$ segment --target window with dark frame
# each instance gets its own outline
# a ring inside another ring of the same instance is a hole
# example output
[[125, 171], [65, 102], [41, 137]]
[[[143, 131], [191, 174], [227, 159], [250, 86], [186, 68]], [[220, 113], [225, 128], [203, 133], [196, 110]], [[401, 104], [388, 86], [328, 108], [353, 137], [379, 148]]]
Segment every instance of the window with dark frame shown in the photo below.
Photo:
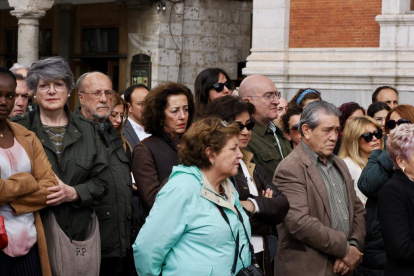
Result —
[[117, 28], [82, 28], [82, 54], [89, 53], [91, 54], [96, 53], [118, 53], [119, 29]]

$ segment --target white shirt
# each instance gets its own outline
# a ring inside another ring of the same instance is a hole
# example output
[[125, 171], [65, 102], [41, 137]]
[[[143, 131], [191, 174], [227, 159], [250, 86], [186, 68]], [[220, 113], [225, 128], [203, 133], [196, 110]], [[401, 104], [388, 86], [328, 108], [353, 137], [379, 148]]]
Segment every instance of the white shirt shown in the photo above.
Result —
[[130, 118], [128, 118], [128, 119], [137, 135], [140, 141], [141, 141], [150, 136], [152, 135], [147, 133], [144, 130], [144, 128], [135, 122]]
[[354, 188], [356, 192], [356, 194], [359, 198], [363, 204], [365, 206], [367, 199], [367, 198], [359, 189], [357, 184], [359, 179], [362, 172], [362, 169], [353, 161], [348, 157], [347, 157], [343, 159], [347, 166], [352, 177], [354, 181]]
[[[30, 213], [13, 216], [11, 205], [8, 204], [0, 206], [0, 213], [4, 218], [5, 227], [8, 237], [8, 246], [2, 250], [4, 253], [12, 257], [17, 257], [26, 255], [36, 242], [37, 240], [37, 233], [34, 222], [34, 214]], [[15, 174], [21, 172], [27, 172], [31, 173], [31, 163], [24, 148], [14, 138], [14, 145], [10, 148], [6, 149], [0, 148], [0, 158], [1, 178], [6, 179]]]

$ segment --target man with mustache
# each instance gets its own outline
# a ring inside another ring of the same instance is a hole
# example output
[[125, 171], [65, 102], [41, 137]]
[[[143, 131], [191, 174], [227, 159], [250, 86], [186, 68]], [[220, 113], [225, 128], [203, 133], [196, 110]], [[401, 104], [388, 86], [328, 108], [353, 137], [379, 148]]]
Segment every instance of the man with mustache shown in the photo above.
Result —
[[315, 101], [308, 104], [302, 113], [299, 125], [302, 140], [289, 155], [281, 162], [276, 170], [273, 182], [283, 194], [287, 197], [290, 204], [290, 209], [283, 223], [278, 225], [279, 242], [275, 262], [275, 275], [293, 276], [300, 275], [352, 275], [352, 271], [358, 266], [362, 259], [361, 251], [364, 247], [365, 229], [365, 210], [354, 189], [354, 183], [344, 161], [332, 153], [334, 149], [340, 129], [339, 117], [341, 113], [334, 105], [323, 101]]
[[108, 182], [110, 186], [107, 194], [99, 206], [94, 208], [99, 221], [101, 240], [101, 261], [100, 276], [106, 275], [113, 276], [117, 275], [117, 269], [120, 259], [126, 258], [126, 252], [130, 247], [130, 227], [132, 212], [131, 202], [132, 198], [132, 183], [130, 173], [130, 164], [124, 152], [121, 135], [113, 126], [108, 117], [111, 112], [111, 100], [113, 96], [112, 86], [112, 82], [105, 74], [98, 72], [90, 72], [82, 75], [78, 80], [76, 85], [77, 87], [80, 105], [76, 109], [76, 113], [87, 118], [93, 122], [100, 137], [103, 145], [107, 150], [110, 170], [112, 177]]

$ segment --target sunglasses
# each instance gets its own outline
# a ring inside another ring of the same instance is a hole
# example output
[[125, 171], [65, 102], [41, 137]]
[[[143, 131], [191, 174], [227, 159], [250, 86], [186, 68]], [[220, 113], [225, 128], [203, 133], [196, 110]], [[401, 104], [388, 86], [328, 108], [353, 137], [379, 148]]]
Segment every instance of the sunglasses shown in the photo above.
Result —
[[224, 86], [228, 88], [230, 90], [232, 89], [232, 85], [231, 81], [227, 81], [224, 83], [217, 83], [212, 86], [216, 91], [217, 92], [219, 93], [223, 91], [224, 90]]
[[383, 135], [382, 129], [379, 129], [375, 130], [376, 131], [370, 133], [370, 132], [362, 134], [360, 137], [362, 137], [365, 141], [366, 142], [370, 142], [372, 141], [374, 136], [378, 139], [380, 139], [384, 136]]
[[289, 130], [296, 132], [298, 132], [299, 128], [299, 124], [296, 124], [292, 125], [292, 126]]
[[236, 122], [239, 124], [240, 130], [241, 131], [243, 131], [244, 127], [245, 128], [250, 131], [251, 130], [252, 130], [255, 124], [256, 123], [252, 121], [245, 124], [245, 125], [240, 122]]
[[388, 129], [392, 130], [393, 129], [398, 125], [398, 126], [402, 124], [411, 124], [411, 123], [408, 119], [404, 119], [404, 118], [402, 119], [397, 120], [399, 121], [392, 120], [388, 120], [386, 124], [387, 124]]

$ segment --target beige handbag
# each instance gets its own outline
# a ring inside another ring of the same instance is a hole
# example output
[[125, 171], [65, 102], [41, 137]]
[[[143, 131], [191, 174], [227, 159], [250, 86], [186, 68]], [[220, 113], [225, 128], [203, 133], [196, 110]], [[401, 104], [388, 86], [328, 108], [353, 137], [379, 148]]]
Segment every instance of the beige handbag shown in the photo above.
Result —
[[101, 255], [101, 246], [98, 220], [95, 213], [91, 213], [91, 219], [88, 229], [90, 233], [85, 241], [79, 241], [71, 240], [59, 226], [52, 211], [48, 210], [43, 214], [42, 219], [48, 250], [52, 274], [54, 276], [72, 276], [79, 275], [98, 276], [100, 267]]

